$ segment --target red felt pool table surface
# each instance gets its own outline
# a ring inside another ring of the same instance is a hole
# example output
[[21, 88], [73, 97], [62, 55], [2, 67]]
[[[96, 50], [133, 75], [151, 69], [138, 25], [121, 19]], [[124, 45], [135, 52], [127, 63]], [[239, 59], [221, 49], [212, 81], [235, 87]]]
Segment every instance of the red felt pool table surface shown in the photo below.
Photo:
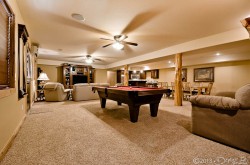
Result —
[[121, 87], [92, 87], [93, 91], [98, 91], [98, 92], [100, 99], [101, 107], [105, 109], [106, 103], [106, 99], [110, 99], [116, 101], [117, 101], [118, 105], [121, 105], [121, 103], [126, 103], [129, 107], [130, 118], [131, 122], [137, 122], [139, 113], [139, 109], [141, 105], [146, 104], [150, 104], [150, 110], [152, 118], [157, 116], [158, 108], [161, 99], [163, 94], [167, 92], [167, 89], [157, 88], [137, 87], [123, 86]]
[[110, 88], [118, 90], [122, 90], [133, 91], [138, 91], [153, 90], [161, 90], [161, 88], [155, 88], [143, 87], [139, 87], [135, 86], [137, 87], [130, 86], [132, 87], [128, 86], [123, 86], [119, 87], [108, 87]]

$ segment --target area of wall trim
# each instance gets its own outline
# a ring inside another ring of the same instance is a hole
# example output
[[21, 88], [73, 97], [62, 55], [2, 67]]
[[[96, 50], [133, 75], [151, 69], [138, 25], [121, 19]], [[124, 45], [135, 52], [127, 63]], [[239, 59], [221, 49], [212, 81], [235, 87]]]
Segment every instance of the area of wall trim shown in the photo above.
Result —
[[13, 143], [13, 142], [19, 131], [22, 125], [26, 118], [26, 115], [25, 115], [18, 125], [17, 127], [10, 138], [9, 139], [7, 143], [3, 149], [0, 153], [0, 161], [3, 159], [6, 154]]

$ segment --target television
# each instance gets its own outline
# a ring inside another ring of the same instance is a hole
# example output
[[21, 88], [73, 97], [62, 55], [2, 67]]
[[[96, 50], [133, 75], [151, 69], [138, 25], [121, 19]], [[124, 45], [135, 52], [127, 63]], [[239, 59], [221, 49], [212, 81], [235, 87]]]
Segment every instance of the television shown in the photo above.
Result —
[[73, 85], [79, 83], [88, 83], [88, 76], [84, 75], [73, 75]]

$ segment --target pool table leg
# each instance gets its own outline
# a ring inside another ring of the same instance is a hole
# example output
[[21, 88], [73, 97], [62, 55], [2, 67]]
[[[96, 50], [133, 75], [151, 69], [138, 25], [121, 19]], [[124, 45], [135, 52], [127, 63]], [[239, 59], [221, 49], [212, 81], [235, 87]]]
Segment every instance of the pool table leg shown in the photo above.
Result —
[[157, 116], [159, 103], [151, 103], [150, 105], [150, 109], [151, 115], [152, 117], [156, 117]]
[[104, 98], [100, 98], [101, 108], [105, 108], [106, 104], [106, 99]]
[[130, 118], [131, 122], [137, 122], [138, 120], [139, 111], [140, 105], [129, 105], [129, 110]]

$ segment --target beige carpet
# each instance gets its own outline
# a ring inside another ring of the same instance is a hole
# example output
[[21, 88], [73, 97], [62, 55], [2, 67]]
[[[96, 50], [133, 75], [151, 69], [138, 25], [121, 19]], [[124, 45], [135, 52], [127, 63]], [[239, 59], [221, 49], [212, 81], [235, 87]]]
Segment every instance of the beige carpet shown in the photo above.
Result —
[[240, 160], [247, 159], [250, 163], [250, 155], [246, 153], [192, 134], [190, 132], [191, 124], [190, 126], [191, 107], [189, 102], [184, 102], [184, 106], [180, 107], [173, 106], [173, 100], [163, 98], [159, 108], [158, 117], [154, 118], [150, 116], [149, 106], [145, 105], [140, 108], [139, 118], [137, 123], [130, 123], [128, 109], [127, 105], [117, 106], [116, 102], [111, 101], [107, 101], [106, 108], [102, 110], [98, 100], [93, 101], [77, 102], [72, 101], [51, 103], [41, 102], [34, 105], [26, 119], [11, 148], [1, 163], [1, 165], [32, 165], [36, 164], [43, 165], [62, 165], [99, 164], [165, 164], [169, 165], [176, 164], [214, 164], [224, 162], [224, 164], [231, 164], [228, 159]]

